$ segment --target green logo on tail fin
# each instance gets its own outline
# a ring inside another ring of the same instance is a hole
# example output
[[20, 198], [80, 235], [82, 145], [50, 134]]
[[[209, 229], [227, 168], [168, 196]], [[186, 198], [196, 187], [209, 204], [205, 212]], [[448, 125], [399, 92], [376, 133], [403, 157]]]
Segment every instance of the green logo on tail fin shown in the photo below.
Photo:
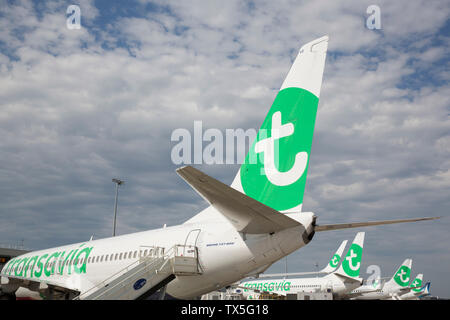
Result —
[[410, 274], [411, 270], [409, 267], [405, 266], [401, 266], [398, 270], [394, 276], [394, 279], [397, 284], [403, 287], [407, 286], [410, 280]]
[[334, 268], [336, 268], [341, 258], [338, 254], [335, 254], [331, 260], [330, 259], [329, 265]]
[[421, 291], [422, 283], [422, 279], [418, 278], [417, 278], [411, 283], [411, 287], [416, 287], [411, 290], [415, 292], [419, 292]]
[[349, 276], [354, 277], [358, 277], [360, 272], [362, 254], [363, 248], [357, 244], [353, 243], [350, 248], [347, 254], [342, 263], [342, 267], [345, 273]]
[[245, 194], [279, 211], [291, 209], [302, 204], [306, 178], [306, 174], [312, 142], [315, 121], [319, 99], [313, 94], [306, 90], [298, 88], [287, 88], [279, 92], [268, 114], [261, 127], [240, 171], [242, 186]]

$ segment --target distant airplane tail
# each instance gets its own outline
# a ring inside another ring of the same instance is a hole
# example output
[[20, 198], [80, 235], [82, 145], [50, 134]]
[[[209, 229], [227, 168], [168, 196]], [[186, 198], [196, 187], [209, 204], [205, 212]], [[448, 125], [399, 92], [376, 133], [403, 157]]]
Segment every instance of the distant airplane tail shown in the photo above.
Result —
[[275, 99], [242, 165], [231, 186], [233, 188], [266, 205], [278, 211], [285, 212], [297, 212], [301, 211], [312, 142], [315, 122], [328, 44], [328, 35], [305, 44], [300, 50]]
[[410, 277], [412, 264], [412, 259], [407, 258], [409, 259], [405, 259], [401, 266], [397, 269], [393, 276], [389, 281], [385, 283], [384, 288], [387, 289], [401, 289], [407, 287], [410, 281]]
[[326, 267], [319, 271], [319, 273], [330, 273], [334, 271], [335, 271], [338, 266], [342, 256], [342, 254], [346, 246], [348, 241], [346, 240], [344, 240], [339, 247], [336, 252], [332, 257]]
[[349, 249], [340, 266], [337, 271], [333, 272], [335, 274], [339, 276], [356, 280], [360, 281], [359, 274], [360, 276], [361, 263], [363, 251], [365, 232], [358, 232], [353, 241]]
[[417, 293], [421, 292], [422, 288], [423, 280], [423, 274], [418, 274], [415, 279], [411, 282], [410, 287], [413, 292]]
[[418, 297], [421, 298], [419, 297], [424, 297], [430, 295], [430, 289], [431, 283], [429, 282], [428, 281], [422, 289], [421, 288], [422, 294]]

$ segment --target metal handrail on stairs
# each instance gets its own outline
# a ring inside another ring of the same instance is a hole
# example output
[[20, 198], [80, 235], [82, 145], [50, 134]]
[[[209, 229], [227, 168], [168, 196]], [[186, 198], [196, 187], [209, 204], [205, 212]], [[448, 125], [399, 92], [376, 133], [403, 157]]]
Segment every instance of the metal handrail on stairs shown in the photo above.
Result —
[[[144, 272], [148, 272], [154, 269], [154, 273], [157, 274], [163, 272], [167, 274], [179, 275], [200, 274], [198, 259], [198, 254], [197, 247], [189, 245], [175, 245], [166, 251], [164, 248], [155, 246], [149, 255], [142, 257], [124, 268], [120, 270], [75, 298], [73, 299], [78, 300], [86, 298], [97, 299], [114, 289], [120, 290], [119, 286], [125, 287], [129, 283], [128, 281], [140, 273]], [[179, 259], [184, 260], [188, 259], [191, 261], [195, 260], [196, 268], [195, 272], [189, 269], [183, 268], [183, 264], [179, 264]], [[170, 270], [165, 270], [167, 265], [170, 261]], [[119, 278], [126, 275], [126, 277], [122, 279]], [[119, 279], [121, 280], [116, 283], [113, 283]], [[98, 295], [94, 294], [98, 292]]]

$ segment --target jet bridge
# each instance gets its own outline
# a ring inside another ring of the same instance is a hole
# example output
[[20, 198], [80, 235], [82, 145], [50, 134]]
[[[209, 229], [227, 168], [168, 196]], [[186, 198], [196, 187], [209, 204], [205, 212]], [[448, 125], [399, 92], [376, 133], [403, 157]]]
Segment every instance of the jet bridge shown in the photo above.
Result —
[[76, 300], [132, 300], [145, 299], [160, 289], [164, 287], [177, 276], [185, 276], [201, 274], [200, 267], [198, 261], [198, 252], [197, 247], [189, 245], [176, 245], [167, 250], [161, 247], [154, 247], [150, 250], [151, 254], [141, 258], [95, 286], [73, 299]]

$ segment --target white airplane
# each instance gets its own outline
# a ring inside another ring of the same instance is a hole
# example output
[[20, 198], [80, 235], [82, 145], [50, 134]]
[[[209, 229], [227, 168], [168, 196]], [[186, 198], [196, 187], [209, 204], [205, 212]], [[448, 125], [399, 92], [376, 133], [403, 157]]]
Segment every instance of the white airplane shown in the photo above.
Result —
[[[177, 169], [177, 173], [211, 205], [190, 219], [179, 225], [102, 239], [81, 242], [69, 245], [31, 252], [17, 257], [8, 262], [1, 271], [1, 291], [4, 296], [12, 297], [20, 286], [41, 294], [50, 299], [99, 299], [107, 294], [110, 299], [145, 299], [155, 288], [165, 288], [168, 295], [181, 299], [190, 299], [226, 286], [257, 272], [263, 272], [275, 262], [309, 243], [316, 232], [356, 227], [436, 219], [426, 218], [325, 225], [317, 225], [314, 213], [301, 211], [307, 171], [328, 43], [328, 35], [307, 43], [301, 48], [276, 97], [242, 165], [230, 187], [189, 166]], [[150, 279], [148, 275], [135, 279], [129, 273], [136, 268], [147, 270], [155, 261], [143, 257], [161, 257], [171, 250], [179, 255], [180, 248], [186, 254], [193, 253], [198, 261], [198, 271], [187, 274], [174, 272], [156, 283], [155, 271]], [[126, 281], [119, 284], [127, 293], [118, 292], [118, 281]]]
[[362, 286], [351, 291], [346, 297], [355, 300], [384, 300], [399, 297], [397, 296], [405, 293], [409, 290], [408, 285], [410, 281], [410, 276], [412, 263], [412, 259], [406, 259], [394, 274], [392, 278], [382, 286], [375, 288], [371, 285]]
[[243, 289], [243, 296], [248, 299], [253, 299], [258, 298], [260, 292], [274, 293], [280, 295], [295, 294], [299, 292], [327, 292], [332, 293], [334, 299], [339, 299], [341, 295], [351, 291], [351, 290], [360, 286], [363, 280], [362, 278], [359, 278], [364, 239], [365, 232], [359, 232], [355, 237], [344, 259], [339, 268], [335, 271], [322, 277], [304, 278], [287, 278], [261, 279], [244, 280], [239, 283], [239, 288]]

